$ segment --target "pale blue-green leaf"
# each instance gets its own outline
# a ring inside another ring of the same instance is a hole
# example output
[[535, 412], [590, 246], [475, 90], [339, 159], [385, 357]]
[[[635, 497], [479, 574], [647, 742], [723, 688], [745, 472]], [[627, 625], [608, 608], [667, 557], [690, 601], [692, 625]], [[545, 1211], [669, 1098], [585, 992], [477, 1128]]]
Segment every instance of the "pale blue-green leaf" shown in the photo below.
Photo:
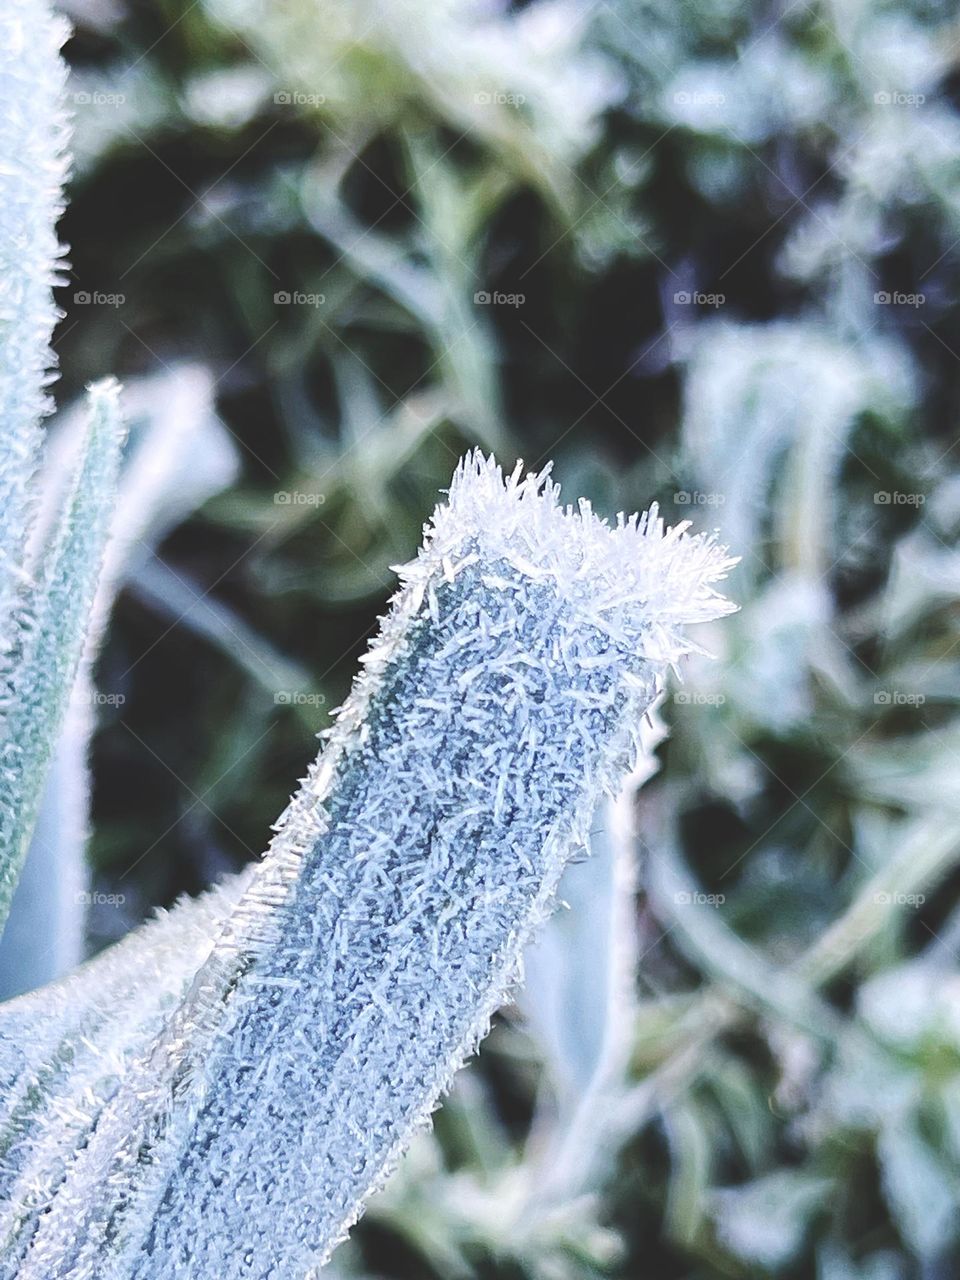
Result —
[[69, 1139], [59, 1134], [57, 1087], [45, 1099], [42, 1079], [28, 1095], [36, 1114], [0, 1166], [9, 1206], [3, 1274], [26, 1280], [57, 1274], [80, 1280], [145, 1280], [180, 1272], [226, 1279], [274, 1275], [279, 1251], [291, 1276], [304, 1276], [323, 1262], [419, 1128], [517, 975], [523, 947], [550, 910], [564, 865], [581, 848], [600, 795], [615, 788], [640, 746], [638, 725], [670, 666], [688, 647], [684, 626], [730, 611], [711, 586], [732, 564], [711, 539], [666, 530], [655, 513], [608, 528], [582, 502], [578, 514], [562, 509], [544, 477], [504, 479], [476, 456], [462, 466], [425, 539], [322, 753], [181, 1001], [142, 1047], [96, 1063], [80, 1095], [65, 1071], [57, 1085], [68, 1092]]
[[50, 342], [57, 315], [51, 288], [58, 281], [61, 250], [54, 227], [63, 207], [62, 187], [66, 170], [66, 127], [62, 99], [65, 70], [59, 51], [68, 30], [63, 19], [54, 16], [45, 0], [7, 0], [0, 22], [0, 423], [0, 513], [0, 653], [8, 655], [15, 638], [15, 610], [22, 584], [22, 564], [31, 510], [30, 481], [38, 463], [41, 440], [40, 419], [52, 406], [46, 390], [54, 360]]
[[[889, 646], [901, 641], [906, 634], [935, 611], [953, 609], [960, 594], [960, 547], [951, 546], [922, 528], [900, 539], [896, 545], [883, 605], [883, 636], [885, 644]], [[905, 688], [904, 692], [923, 693], [923, 688]]]
[[[89, 818], [88, 744], [102, 698], [117, 698], [119, 691], [96, 692], [91, 673], [118, 584], [187, 514], [232, 481], [239, 465], [235, 445], [214, 411], [212, 376], [200, 366], [181, 366], [159, 375], [135, 380], [124, 388], [124, 410], [131, 436], [124, 454], [119, 490], [81, 662], [43, 794], [33, 839], [0, 943], [0, 1000], [60, 978], [82, 960], [85, 910], [89, 892], [85, 855]], [[41, 492], [31, 542], [37, 556], [63, 505], [85, 436], [87, 408], [81, 402], [53, 425], [38, 480]]]
[[[683, 432], [685, 450], [696, 466], [687, 502], [704, 506], [731, 545], [758, 546], [764, 518], [770, 513], [786, 565], [816, 578], [830, 566], [832, 526], [824, 518], [824, 496], [836, 482], [847, 436], [858, 415], [869, 409], [891, 420], [904, 413], [915, 397], [915, 370], [902, 350], [876, 338], [853, 346], [824, 332], [821, 327], [796, 324], [738, 325], [717, 321], [702, 325], [679, 343], [688, 345]], [[763, 575], [759, 559], [746, 569], [757, 578]]]
[[667, 732], [655, 708], [639, 727], [644, 754], [616, 797], [604, 800], [594, 816], [590, 837], [591, 858], [568, 866], [558, 892], [567, 909], [556, 913], [524, 958], [525, 987], [519, 1002], [546, 1057], [552, 1096], [541, 1101], [537, 1119], [543, 1149], [531, 1191], [531, 1214], [595, 1188], [608, 1171], [617, 1151], [614, 1120], [634, 1037], [637, 1011], [636, 974], [638, 947], [636, 928], [637, 848], [634, 813], [637, 790], [659, 767], [653, 752]]
[[89, 412], [83, 444], [66, 502], [26, 593], [23, 622], [17, 643], [16, 663], [9, 680], [2, 725], [3, 739], [0, 761], [0, 922], [5, 921], [31, 839], [45, 782], [85, 646], [116, 493], [123, 434], [116, 383], [106, 381], [91, 388]]
[[606, 1075], [605, 1059], [622, 1060], [624, 1043], [630, 1036], [636, 1000], [633, 984], [636, 956], [634, 897], [636, 886], [636, 855], [630, 837], [623, 832], [624, 815], [616, 812], [616, 804], [629, 811], [635, 788], [633, 784], [621, 801], [605, 802], [594, 817], [590, 839], [591, 857], [567, 868], [558, 893], [564, 909], [557, 912], [524, 958], [525, 986], [519, 1003], [539, 1048], [545, 1052], [552, 1085], [567, 1121], [599, 1071]]
[[886, 1118], [903, 1116], [920, 1101], [923, 1086], [922, 1079], [913, 1065], [892, 1054], [859, 1026], [854, 1025], [842, 1039], [832, 1069], [823, 1083], [821, 1093], [821, 1110], [831, 1123], [848, 1127], [878, 1130]]
[[0, 1001], [53, 981], [80, 963], [83, 957], [85, 909], [90, 886], [84, 854], [89, 824], [89, 784], [86, 752], [93, 719], [92, 687], [82, 671], [78, 676], [46, 779], [37, 818], [26, 859], [0, 939]]
[[916, 959], [883, 971], [865, 982], [858, 993], [857, 1006], [860, 1017], [880, 1041], [903, 1054], [919, 1055], [926, 1048], [934, 1051], [960, 1053], [960, 976], [953, 969], [930, 963], [923, 959]]

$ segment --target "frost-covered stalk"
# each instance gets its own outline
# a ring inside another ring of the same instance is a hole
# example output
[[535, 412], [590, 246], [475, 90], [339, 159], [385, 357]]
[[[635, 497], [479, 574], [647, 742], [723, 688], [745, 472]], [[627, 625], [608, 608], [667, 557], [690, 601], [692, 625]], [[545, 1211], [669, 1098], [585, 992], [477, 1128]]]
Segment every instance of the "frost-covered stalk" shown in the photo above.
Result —
[[[133, 436], [125, 450], [115, 509], [111, 513], [112, 489], [104, 511], [110, 515], [108, 539], [92, 605], [86, 619], [83, 655], [49, 768], [28, 854], [0, 939], [0, 1001], [39, 987], [64, 975], [82, 960], [85, 915], [79, 907], [89, 886], [86, 859], [90, 807], [89, 744], [96, 722], [92, 671], [119, 586], [177, 522], [236, 477], [239, 461], [231, 436], [215, 415], [213, 378], [203, 367], [185, 365], [124, 385], [124, 415], [133, 425]], [[37, 482], [40, 494], [27, 548], [27, 566], [39, 557], [70, 489], [78, 458], [88, 434], [89, 403], [85, 400], [61, 415], [47, 444]]]
[[35, 516], [42, 418], [53, 406], [47, 391], [54, 359], [50, 341], [58, 314], [52, 295], [61, 254], [55, 226], [63, 207], [67, 130], [62, 100], [66, 69], [59, 52], [68, 28], [44, 0], [5, 0], [0, 13], [0, 929], [6, 920], [34, 828], [47, 770], [53, 756], [79, 663], [115, 490], [122, 430], [115, 387], [104, 383], [91, 393], [89, 428], [64, 514], [49, 545], [34, 563], [27, 558], [29, 532]]
[[[633, 762], [642, 715], [657, 694], [666, 668], [688, 648], [680, 628], [730, 610], [712, 588], [731, 563], [711, 539], [664, 528], [655, 511], [608, 528], [587, 507], [562, 510], [544, 476], [504, 480], [493, 464], [474, 456], [461, 465], [394, 602], [324, 750], [283, 818], [267, 855], [165, 1029], [131, 1062], [105, 1046], [99, 1072], [87, 1068], [91, 1088], [70, 1094], [69, 1123], [86, 1134], [67, 1163], [49, 1132], [17, 1137], [3, 1162], [10, 1202], [0, 1254], [17, 1280], [197, 1280], [311, 1276], [349, 1227], [481, 1036], [519, 971], [523, 946], [548, 912], [564, 864], [584, 843], [595, 804]], [[83, 1064], [90, 1040], [61, 1047]]]
[[40, 419], [51, 407], [46, 389], [53, 360], [50, 344], [57, 313], [52, 296], [61, 251], [54, 227], [63, 207], [62, 186], [66, 170], [66, 127], [61, 100], [66, 71], [59, 54], [67, 28], [43, 0], [5, 0], [0, 15], [0, 429], [0, 646], [6, 652], [12, 640], [12, 621], [28, 525], [29, 482], [37, 466], [41, 438]]
[[3, 688], [0, 751], [0, 924], [5, 920], [34, 828], [45, 779], [81, 660], [117, 488], [123, 430], [119, 406], [119, 386], [111, 379], [90, 387], [86, 428], [64, 506], [24, 590], [23, 611], [15, 648], [15, 665]]

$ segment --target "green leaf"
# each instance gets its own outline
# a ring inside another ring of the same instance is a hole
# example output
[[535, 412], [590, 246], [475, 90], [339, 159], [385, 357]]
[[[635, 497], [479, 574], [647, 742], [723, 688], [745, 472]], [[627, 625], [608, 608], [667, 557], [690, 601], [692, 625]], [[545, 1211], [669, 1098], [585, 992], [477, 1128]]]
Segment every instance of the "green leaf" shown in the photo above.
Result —
[[83, 653], [115, 499], [123, 433], [116, 382], [107, 381], [91, 387], [89, 421], [70, 492], [29, 587], [12, 671], [6, 693], [0, 778], [0, 924], [6, 920], [33, 831], [47, 773]]
[[[235, 478], [239, 460], [230, 435], [213, 410], [213, 377], [200, 366], [183, 365], [162, 374], [126, 383], [123, 395], [124, 415], [129, 424], [129, 443], [124, 452], [122, 477], [86, 638], [84, 653], [51, 764], [25, 866], [0, 943], [0, 999], [6, 999], [60, 978], [83, 959], [84, 909], [88, 886], [85, 852], [89, 823], [88, 745], [96, 723], [92, 667], [120, 584], [180, 520]], [[38, 479], [41, 492], [29, 542], [38, 548], [49, 536], [66, 501], [87, 432], [87, 404], [82, 400], [54, 422]], [[234, 642], [245, 656], [258, 639], [250, 634]], [[291, 682], [274, 684], [274, 688], [297, 687]], [[199, 606], [197, 594], [184, 591]]]
[[63, 207], [62, 187], [66, 169], [65, 145], [66, 129], [62, 100], [65, 67], [59, 52], [67, 32], [66, 23], [52, 15], [44, 0], [11, 0], [4, 7], [0, 49], [0, 345], [0, 547], [0, 645], [5, 655], [15, 639], [14, 607], [20, 591], [30, 511], [29, 483], [37, 466], [42, 438], [40, 420], [53, 406], [46, 388], [54, 360], [49, 341], [58, 316], [51, 290], [59, 279], [60, 247], [54, 227]]
[[152, 951], [121, 952], [98, 985], [63, 987], [57, 1017], [43, 1021], [35, 996], [0, 1018], [7, 1144], [0, 1160], [0, 1239], [21, 1280], [72, 1274], [107, 1280], [153, 1280], [179, 1270], [233, 1277], [273, 1273], [280, 1250], [290, 1276], [320, 1267], [422, 1123], [518, 975], [523, 947], [548, 914], [565, 864], [583, 848], [599, 797], [613, 789], [640, 745], [639, 724], [671, 664], [690, 648], [683, 627], [731, 611], [712, 587], [731, 565], [712, 539], [665, 528], [655, 513], [608, 527], [588, 507], [562, 509], [545, 475], [504, 479], [492, 463], [473, 456], [462, 465], [389, 612], [323, 753], [283, 817], [267, 858], [224, 892], [243, 894], [216, 929], [221, 898], [213, 900], [208, 938], [172, 947], [177, 980], [157, 979], [167, 961]]

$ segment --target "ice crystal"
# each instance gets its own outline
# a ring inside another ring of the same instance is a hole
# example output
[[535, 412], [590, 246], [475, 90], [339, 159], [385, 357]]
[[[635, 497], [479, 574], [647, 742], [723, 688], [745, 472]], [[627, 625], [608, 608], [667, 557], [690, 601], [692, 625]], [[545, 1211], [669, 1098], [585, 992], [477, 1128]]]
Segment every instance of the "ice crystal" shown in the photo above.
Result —
[[[474, 454], [462, 463], [414, 561], [400, 570], [402, 584], [322, 752], [278, 825], [274, 841], [232, 908], [218, 899], [221, 933], [180, 999], [184, 965], [168, 988], [176, 1005], [159, 1030], [155, 996], [144, 1027], [131, 1038], [132, 1000], [119, 1001], [121, 1028], [104, 1012], [95, 1028], [60, 1025], [39, 1054], [23, 1050], [3, 1122], [10, 1137], [1, 1167], [11, 1208], [3, 1224], [0, 1275], [26, 1280], [156, 1280], [313, 1276], [384, 1179], [519, 976], [523, 947], [549, 912], [564, 864], [585, 844], [591, 813], [634, 761], [642, 716], [661, 688], [666, 669], [690, 646], [682, 627], [731, 610], [714, 588], [732, 563], [710, 537], [665, 527], [655, 511], [607, 526], [586, 505], [563, 509], [547, 475], [504, 478], [494, 463]], [[36, 997], [10, 1005], [0, 1028], [7, 1036], [35, 1025]], [[119, 960], [100, 962], [100, 986], [111, 973], [134, 994], [138, 976], [116, 977]], [[65, 998], [68, 1010], [83, 1003], [83, 975]], [[46, 1092], [45, 1118], [32, 1124], [28, 1112]], [[177, 931], [176, 913], [161, 927]]]

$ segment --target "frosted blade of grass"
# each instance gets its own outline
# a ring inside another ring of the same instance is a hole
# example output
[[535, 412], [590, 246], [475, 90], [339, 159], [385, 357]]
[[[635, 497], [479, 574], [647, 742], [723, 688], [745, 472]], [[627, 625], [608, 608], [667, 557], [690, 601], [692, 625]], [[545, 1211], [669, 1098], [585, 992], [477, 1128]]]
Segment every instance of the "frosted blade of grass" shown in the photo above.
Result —
[[[27, 855], [0, 938], [0, 1002], [59, 978], [80, 963], [83, 958], [85, 899], [90, 884], [85, 855], [89, 826], [89, 782], [87, 766], [88, 739], [93, 727], [92, 686], [79, 673], [48, 770]], [[86, 705], [78, 706], [80, 688], [86, 694]]]
[[[85, 642], [85, 649], [48, 774], [31, 845], [0, 943], [0, 1000], [60, 978], [81, 961], [84, 931], [83, 897], [89, 885], [85, 857], [89, 820], [88, 744], [96, 723], [92, 669], [119, 585], [180, 520], [234, 479], [240, 462], [229, 433], [215, 414], [212, 375], [200, 366], [186, 365], [124, 385], [123, 404], [130, 437]], [[41, 494], [27, 549], [27, 565], [38, 559], [64, 505], [87, 434], [88, 405], [82, 401], [55, 422], [45, 449], [39, 480]]]
[[91, 388], [88, 428], [66, 504], [25, 597], [23, 624], [18, 638], [15, 667], [4, 691], [3, 740], [0, 761], [0, 923], [6, 918], [33, 831], [45, 779], [81, 659], [116, 492], [122, 434], [116, 383], [106, 381]]
[[[88, 632], [86, 657], [91, 659], [105, 630], [114, 598], [124, 579], [153, 553], [174, 527], [237, 478], [240, 459], [229, 431], [216, 414], [213, 376], [202, 365], [182, 364], [159, 374], [124, 382], [123, 412], [128, 438], [123, 457], [121, 479], [95, 600], [94, 620]], [[38, 556], [62, 510], [86, 439], [89, 404], [85, 398], [53, 422], [39, 478], [42, 493], [28, 548], [28, 564]]]
[[871, 413], [890, 423], [899, 422], [914, 400], [917, 375], [903, 352], [875, 334], [854, 346], [813, 325], [790, 322], [740, 325], [718, 322], [700, 326], [691, 348], [685, 388], [684, 451], [696, 464], [696, 483], [723, 496], [723, 533], [739, 547], [760, 545], [765, 510], [769, 508], [784, 564], [818, 581], [838, 551], [832, 548], [830, 522], [823, 520], [824, 491], [832, 493], [840, 472], [847, 439], [860, 414]]
[[[61, 981], [0, 1004], [0, 1203], [6, 1204], [15, 1171], [20, 1173], [50, 1142], [63, 1143], [59, 1128], [35, 1124], [42, 1101], [55, 1100], [61, 1115], [67, 1099], [81, 1096], [92, 1080], [105, 1096], [118, 1085], [126, 1059], [161, 1028], [161, 1017], [181, 1000], [231, 910], [250, 883], [249, 868], [195, 899], [186, 899], [135, 931]], [[0, 1242], [10, 1222], [0, 1213]]]
[[45, 388], [54, 362], [50, 344], [57, 313], [51, 291], [58, 278], [57, 265], [61, 251], [54, 227], [63, 207], [62, 187], [66, 169], [66, 129], [61, 100], [66, 71], [59, 52], [68, 29], [43, 0], [6, 0], [0, 20], [0, 423], [0, 513], [0, 651], [7, 652], [14, 640], [13, 615], [19, 588], [29, 512], [28, 485], [37, 465], [41, 438], [40, 419], [52, 406]]
[[530, 1033], [542, 1049], [563, 1128], [601, 1077], [605, 1079], [624, 1065], [633, 1036], [636, 995], [634, 988], [638, 944], [634, 900], [638, 880], [636, 839], [633, 818], [637, 791], [660, 767], [653, 751], [667, 733], [656, 709], [652, 709], [641, 726], [645, 755], [614, 799], [603, 799], [591, 823], [591, 857], [568, 867], [559, 888], [563, 906], [570, 909], [558, 911], [525, 957], [525, 989], [518, 1002], [528, 1021]]
[[217, 932], [249, 882], [249, 869], [195, 900], [188, 900], [141, 928], [62, 981], [0, 1005], [0, 1276], [16, 1274], [15, 1262], [7, 1263], [9, 1245], [53, 1194], [78, 1146], [86, 1139], [92, 1096], [100, 1104], [116, 1090], [133, 1055], [158, 1033], [212, 947]]
[[566, 868], [559, 893], [571, 910], [555, 913], [538, 942], [528, 949], [525, 959], [527, 986], [519, 1005], [529, 1015], [531, 1032], [543, 1047], [555, 1101], [541, 1107], [537, 1122], [542, 1150], [533, 1169], [525, 1215], [529, 1221], [596, 1187], [606, 1175], [619, 1149], [611, 1122], [623, 1091], [637, 1024], [636, 970], [639, 953], [635, 899], [638, 877], [638, 854], [635, 821], [637, 791], [659, 768], [653, 750], [667, 733], [655, 707], [640, 725], [644, 754], [615, 797], [603, 799], [592, 820], [591, 858]]
[[877, 936], [894, 930], [896, 917], [902, 915], [914, 896], [929, 892], [955, 870], [960, 857], [960, 839], [954, 815], [945, 808], [903, 822], [891, 823], [884, 830], [884, 843], [892, 851], [885, 862], [864, 879], [850, 903], [794, 965], [794, 971], [800, 980], [822, 987], [848, 966]]
[[690, 647], [681, 629], [731, 609], [712, 587], [732, 564], [711, 539], [665, 528], [655, 513], [608, 528], [582, 503], [578, 513], [562, 509], [544, 476], [504, 480], [497, 468], [474, 455], [457, 470], [448, 504], [436, 512], [418, 559], [401, 571], [403, 584], [320, 757], [280, 822], [272, 847], [169, 1023], [105, 1095], [94, 1084], [70, 1111], [71, 1124], [87, 1133], [62, 1175], [43, 1171], [43, 1133], [28, 1168], [12, 1174], [4, 1277], [151, 1280], [174, 1275], [237, 1277], [304, 1276], [321, 1264], [384, 1179], [519, 975], [522, 948], [549, 911], [562, 869], [584, 842], [594, 808], [633, 762], [642, 714], [659, 692], [665, 669]]

